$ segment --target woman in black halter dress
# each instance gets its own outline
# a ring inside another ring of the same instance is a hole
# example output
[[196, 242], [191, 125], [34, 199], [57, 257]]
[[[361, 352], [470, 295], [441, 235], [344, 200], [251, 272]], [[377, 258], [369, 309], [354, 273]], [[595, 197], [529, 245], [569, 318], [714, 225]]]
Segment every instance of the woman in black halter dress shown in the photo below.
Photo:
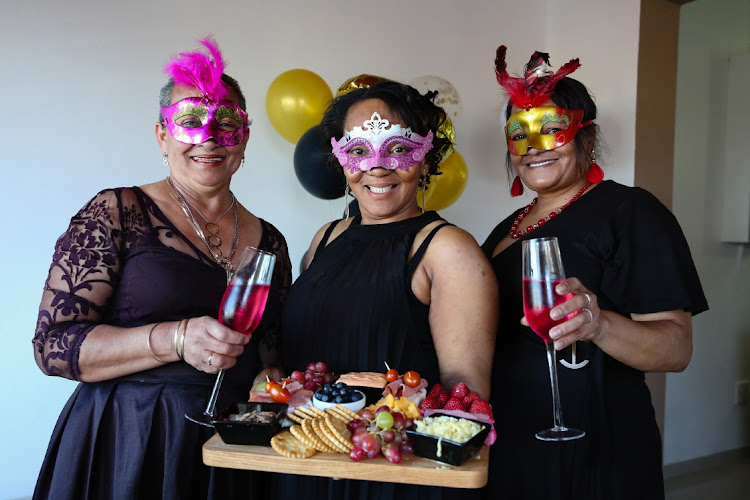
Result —
[[[332, 372], [384, 371], [384, 361], [401, 371], [416, 370], [431, 384], [439, 382], [449, 389], [462, 380], [484, 397], [489, 393], [491, 353], [494, 346], [497, 291], [489, 264], [472, 237], [431, 212], [423, 213], [416, 201], [417, 186], [436, 170], [442, 140], [436, 138], [424, 161], [392, 160], [396, 156], [413, 155], [423, 148], [425, 136], [436, 131], [444, 116], [442, 110], [412, 88], [392, 81], [351, 92], [335, 100], [323, 118], [325, 137], [350, 141], [340, 149], [349, 157], [371, 160], [383, 152], [368, 168], [357, 161], [349, 162], [343, 171], [360, 208], [361, 216], [329, 223], [317, 233], [307, 254], [306, 269], [290, 289], [283, 315], [284, 364], [287, 370], [302, 369], [310, 361], [325, 360]], [[274, 498], [293, 499], [415, 498], [434, 499], [454, 497], [471, 498], [478, 491], [284, 475], [274, 477]], [[383, 141], [373, 132], [379, 125], [391, 138]], [[393, 474], [408, 474], [414, 472], [394, 468]]]

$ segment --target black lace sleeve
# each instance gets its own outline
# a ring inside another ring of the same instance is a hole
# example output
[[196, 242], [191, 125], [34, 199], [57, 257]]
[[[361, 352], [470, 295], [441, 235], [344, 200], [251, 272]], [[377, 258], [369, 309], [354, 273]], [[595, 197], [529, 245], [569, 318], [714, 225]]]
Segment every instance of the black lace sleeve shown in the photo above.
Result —
[[[288, 291], [292, 282], [292, 268], [285, 239], [281, 233], [271, 224], [262, 219], [263, 229], [263, 249], [273, 252], [277, 257], [276, 263], [272, 280], [272, 292], [270, 296], [277, 296], [278, 300], [275, 317], [272, 323], [263, 333], [259, 340], [261, 351], [265, 351], [264, 357], [264, 364], [270, 359], [279, 359], [281, 347], [281, 315]], [[274, 293], [277, 286], [277, 294]]]
[[78, 358], [81, 344], [90, 330], [94, 328], [101, 319], [118, 282], [120, 265], [119, 250], [122, 234], [120, 223], [120, 205], [116, 191], [108, 190], [98, 194], [72, 218], [68, 229], [56, 242], [52, 263], [45, 284], [33, 341], [36, 363], [45, 374], [80, 380]]

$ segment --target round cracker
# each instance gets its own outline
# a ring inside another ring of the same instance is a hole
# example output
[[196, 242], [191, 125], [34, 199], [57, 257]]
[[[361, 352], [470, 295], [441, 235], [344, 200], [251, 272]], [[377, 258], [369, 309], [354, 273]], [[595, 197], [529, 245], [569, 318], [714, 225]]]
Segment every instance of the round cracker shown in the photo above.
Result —
[[271, 445], [274, 450], [281, 455], [290, 458], [308, 458], [315, 453], [315, 449], [307, 447], [288, 430], [277, 434], [271, 439]]
[[324, 419], [320, 418], [321, 419], [315, 419], [312, 421], [312, 425], [316, 432], [318, 436], [324, 442], [329, 446], [335, 450], [340, 453], [348, 453], [348, 450], [341, 444], [338, 441], [332, 434], [329, 429], [325, 426]]

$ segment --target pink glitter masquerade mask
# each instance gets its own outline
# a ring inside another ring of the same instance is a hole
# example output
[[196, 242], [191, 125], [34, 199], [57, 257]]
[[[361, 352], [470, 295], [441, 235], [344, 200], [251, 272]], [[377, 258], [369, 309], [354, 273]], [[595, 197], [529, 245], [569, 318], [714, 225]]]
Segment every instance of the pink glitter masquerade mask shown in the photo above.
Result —
[[[413, 132], [410, 127], [405, 129], [399, 124], [393, 124], [389, 126], [389, 121], [381, 118], [378, 113], [374, 111], [370, 120], [366, 120], [362, 127], [356, 126], [351, 131], [347, 131], [341, 139], [337, 141], [335, 137], [331, 138], [332, 150], [342, 167], [349, 169], [351, 173], [358, 171], [368, 171], [374, 168], [381, 167], [389, 170], [400, 169], [408, 171], [412, 166], [421, 162], [432, 148], [433, 133], [430, 131], [425, 138]], [[407, 152], [401, 153], [389, 150], [396, 143], [411, 149]]]
[[249, 131], [247, 114], [240, 108], [238, 104], [227, 100], [209, 103], [204, 98], [196, 97], [188, 97], [161, 109], [165, 125], [172, 136], [178, 141], [188, 144], [200, 144], [212, 138], [222, 146], [233, 146], [239, 144], [244, 140], [246, 130]]
[[229, 92], [221, 79], [225, 65], [221, 52], [212, 37], [207, 37], [198, 41], [210, 51], [208, 55], [199, 51], [182, 53], [170, 61], [164, 68], [165, 73], [171, 77], [176, 85], [195, 87], [203, 97], [189, 97], [161, 109], [165, 125], [172, 136], [178, 141], [189, 144], [200, 144], [212, 138], [221, 146], [233, 146], [241, 143], [249, 131], [248, 115], [235, 103], [225, 99]]

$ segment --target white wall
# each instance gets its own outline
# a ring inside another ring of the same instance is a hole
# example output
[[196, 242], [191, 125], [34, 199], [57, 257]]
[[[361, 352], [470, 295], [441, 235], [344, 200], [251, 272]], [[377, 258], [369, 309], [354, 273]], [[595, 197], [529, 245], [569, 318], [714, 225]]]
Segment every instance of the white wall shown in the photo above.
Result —
[[[732, 218], [732, 214], [721, 214], [721, 197], [724, 127], [729, 56], [750, 51], [750, 4], [745, 0], [699, 1], [682, 6], [680, 21], [674, 179], [674, 210], [688, 239], [711, 310], [694, 318], [694, 352], [692, 361], [684, 373], [667, 375], [665, 463], [679, 462], [750, 445], [750, 408], [733, 406], [734, 381], [750, 378], [750, 246], [720, 243], [720, 216]], [[736, 144], [745, 150], [748, 144]]]
[[577, 56], [584, 66], [574, 75], [587, 83], [599, 100], [602, 126], [614, 154], [605, 168], [608, 177], [626, 183], [632, 182], [639, 1], [618, 2], [529, 0], [522, 2], [429, 0], [425, 1], [334, 2], [233, 0], [215, 3], [193, 0], [176, 2], [126, 1], [4, 1], [0, 18], [0, 82], [4, 111], [0, 129], [2, 159], [0, 265], [1, 332], [6, 340], [1, 366], [3, 410], [0, 415], [0, 498], [30, 496], [56, 417], [76, 383], [43, 376], [33, 361], [31, 341], [40, 297], [56, 238], [63, 232], [70, 218], [95, 192], [106, 187], [143, 184], [163, 178], [166, 174], [153, 135], [162, 65], [170, 54], [196, 48], [195, 39], [207, 33], [215, 34], [229, 63], [228, 71], [242, 83], [254, 121], [244, 168], [237, 173], [232, 189], [248, 208], [277, 225], [287, 238], [295, 267], [317, 228], [343, 212], [343, 200], [328, 202], [310, 197], [298, 183], [292, 169], [293, 146], [274, 132], [264, 112], [264, 97], [269, 84], [281, 72], [300, 67], [319, 73], [334, 89], [348, 78], [366, 72], [405, 81], [430, 73], [451, 80], [463, 98], [463, 113], [456, 122], [458, 148], [469, 166], [469, 183], [462, 197], [442, 214], [482, 241], [497, 222], [526, 200], [510, 200], [503, 163], [505, 148], [498, 121], [500, 91], [492, 74], [494, 51], [501, 42], [509, 46], [509, 68], [519, 72], [534, 49], [550, 52], [555, 68]]

